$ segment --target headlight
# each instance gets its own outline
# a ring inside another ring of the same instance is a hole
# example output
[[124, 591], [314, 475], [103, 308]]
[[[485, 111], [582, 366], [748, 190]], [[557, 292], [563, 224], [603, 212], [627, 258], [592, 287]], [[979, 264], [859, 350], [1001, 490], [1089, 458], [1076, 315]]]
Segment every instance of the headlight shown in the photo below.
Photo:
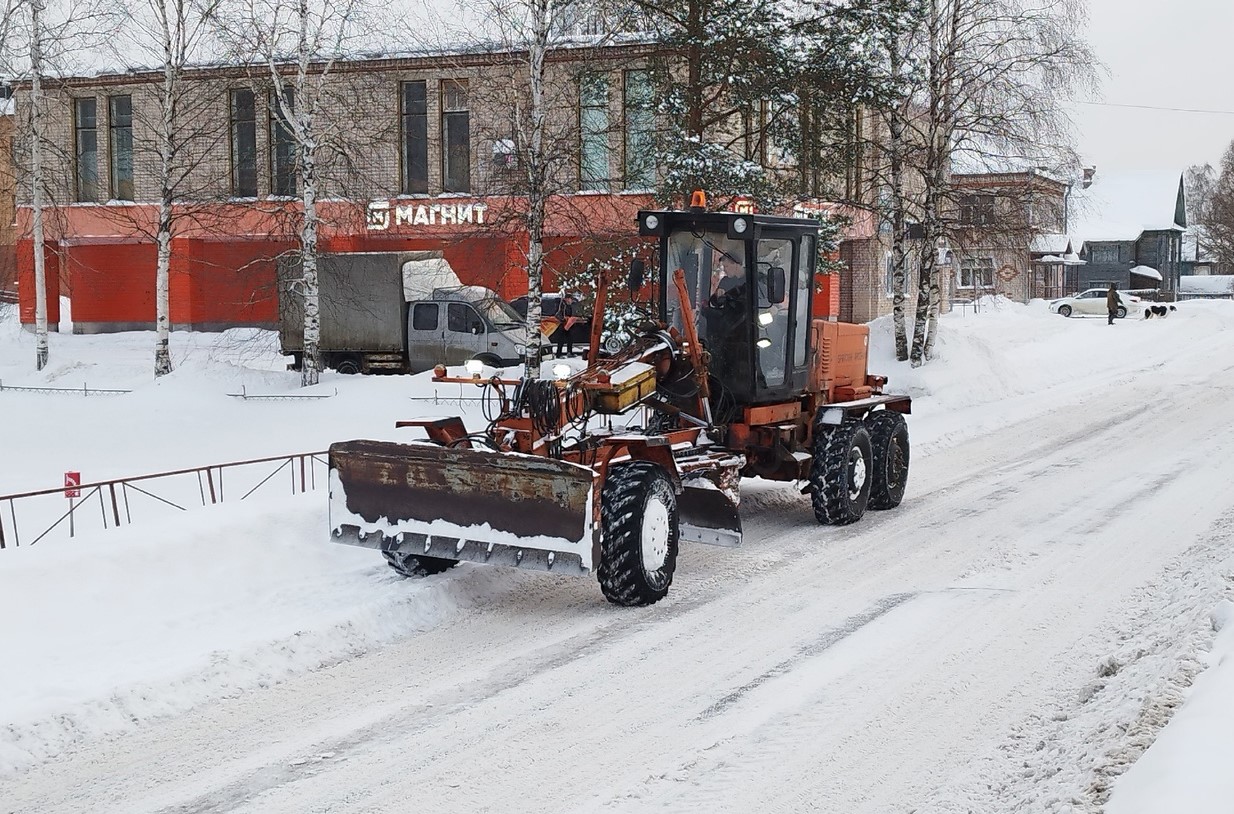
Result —
[[747, 231], [749, 225], [747, 218], [736, 218], [732, 223], [732, 231], [738, 235], [743, 234]]
[[650, 214], [645, 217], [644, 221], [645, 227], [649, 230], [653, 230], [658, 229], [659, 223], [658, 215]]
[[564, 363], [558, 363], [553, 366], [552, 371], [554, 376], [559, 379], [567, 379], [572, 372], [570, 366]]
[[482, 373], [484, 367], [484, 363], [477, 359], [470, 359], [465, 362], [465, 366], [467, 370], [473, 377], [478, 376]]
[[764, 311], [759, 314], [758, 320], [761, 325], [765, 326], [769, 325], [773, 322], [774, 318], [772, 313], [768, 311]]
[[515, 345], [514, 349], [516, 354], [520, 356], [525, 355], [526, 349], [524, 345], [518, 344], [520, 345]]
[[772, 343], [771, 339], [767, 337], [764, 337], [759, 339], [756, 343], [757, 347], [761, 349], [765, 349], [771, 347]]

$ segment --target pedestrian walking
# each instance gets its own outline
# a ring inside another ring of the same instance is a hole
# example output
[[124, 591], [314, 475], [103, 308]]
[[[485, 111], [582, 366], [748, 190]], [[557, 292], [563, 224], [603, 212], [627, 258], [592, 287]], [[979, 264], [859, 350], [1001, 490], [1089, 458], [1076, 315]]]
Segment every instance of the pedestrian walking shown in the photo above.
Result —
[[1119, 308], [1122, 304], [1114, 282], [1110, 282], [1107, 297], [1108, 325], [1113, 325]]

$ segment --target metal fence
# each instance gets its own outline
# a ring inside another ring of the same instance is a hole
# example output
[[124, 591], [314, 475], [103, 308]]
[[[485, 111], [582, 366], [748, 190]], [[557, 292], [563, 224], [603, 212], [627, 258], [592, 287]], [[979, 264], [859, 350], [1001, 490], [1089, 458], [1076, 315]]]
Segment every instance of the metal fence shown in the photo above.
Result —
[[84, 531], [116, 528], [134, 523], [135, 518], [149, 519], [221, 503], [225, 500], [242, 501], [260, 492], [266, 494], [281, 490], [292, 495], [314, 490], [326, 482], [327, 460], [325, 451], [246, 460], [96, 482], [73, 487], [78, 496], [70, 498], [65, 487], [0, 496], [0, 548], [33, 545], [45, 540], [73, 538]]

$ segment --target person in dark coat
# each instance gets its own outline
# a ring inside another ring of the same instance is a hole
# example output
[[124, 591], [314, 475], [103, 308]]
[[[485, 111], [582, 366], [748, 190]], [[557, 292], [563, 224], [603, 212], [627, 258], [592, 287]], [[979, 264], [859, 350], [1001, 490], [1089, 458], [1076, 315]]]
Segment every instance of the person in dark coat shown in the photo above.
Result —
[[571, 319], [574, 315], [574, 299], [572, 294], [566, 293], [559, 303], [556, 316], [557, 326], [554, 332], [550, 335], [550, 339], [556, 343], [555, 356], [559, 358], [563, 356], [563, 345], [566, 349], [566, 355], [573, 355], [572, 323]]
[[1119, 308], [1121, 306], [1121, 302], [1115, 283], [1110, 283], [1107, 295], [1108, 325], [1113, 325]]

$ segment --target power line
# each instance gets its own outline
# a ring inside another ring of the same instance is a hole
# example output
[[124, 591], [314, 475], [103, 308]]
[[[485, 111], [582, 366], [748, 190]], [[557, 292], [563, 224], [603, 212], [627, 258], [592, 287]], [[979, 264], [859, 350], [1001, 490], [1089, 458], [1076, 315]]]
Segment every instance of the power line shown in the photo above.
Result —
[[1148, 110], [1159, 111], [1203, 114], [1222, 115], [1234, 115], [1234, 111], [1228, 110], [1195, 109], [1133, 104], [1072, 100], [1074, 103], [1087, 105]]

